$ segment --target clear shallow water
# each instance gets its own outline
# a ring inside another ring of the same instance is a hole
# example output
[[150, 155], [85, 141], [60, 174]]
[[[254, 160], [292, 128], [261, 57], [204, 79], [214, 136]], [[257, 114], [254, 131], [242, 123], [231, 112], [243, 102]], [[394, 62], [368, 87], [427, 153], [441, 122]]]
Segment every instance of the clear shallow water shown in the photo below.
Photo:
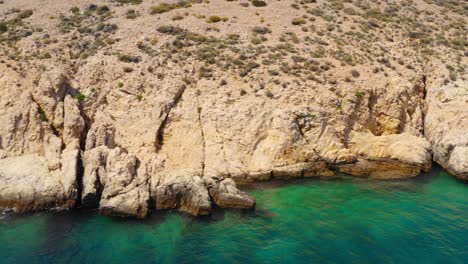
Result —
[[347, 177], [335, 180], [312, 180], [248, 190], [257, 200], [256, 212], [219, 211], [209, 218], [200, 220], [175, 213], [157, 213], [147, 220], [124, 220], [102, 216], [89, 212], [40, 213], [21, 217], [3, 216], [0, 220], [0, 263], [220, 263], [249, 263], [253, 262], [284, 263], [468, 263], [468, 185], [437, 169], [430, 175], [407, 181], [372, 181]]

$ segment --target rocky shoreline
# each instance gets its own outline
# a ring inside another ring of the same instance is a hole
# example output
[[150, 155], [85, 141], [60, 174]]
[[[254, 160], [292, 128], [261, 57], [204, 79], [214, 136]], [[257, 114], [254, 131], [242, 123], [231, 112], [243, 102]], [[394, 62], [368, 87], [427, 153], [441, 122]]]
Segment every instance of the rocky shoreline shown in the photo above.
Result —
[[[13, 121], [8, 131], [13, 135], [27, 135], [21, 145], [36, 143], [40, 153], [23, 155], [9, 155], [4, 150], [0, 165], [0, 207], [13, 209], [17, 212], [23, 212], [54, 208], [72, 208], [76, 206], [87, 208], [98, 208], [104, 214], [145, 218], [151, 210], [176, 209], [195, 216], [209, 214], [213, 207], [249, 209], [255, 206], [255, 201], [244, 192], [238, 190], [235, 181], [242, 184], [279, 178], [331, 177], [338, 173], [378, 179], [402, 179], [417, 176], [422, 172], [430, 170], [432, 159], [461, 179], [466, 179], [466, 168], [467, 156], [456, 157], [463, 154], [463, 145], [456, 145], [451, 152], [440, 147], [451, 143], [440, 142], [440, 138], [449, 137], [454, 129], [440, 131], [442, 124], [434, 125], [426, 121], [436, 120], [431, 112], [426, 115], [425, 130], [429, 140], [406, 133], [375, 136], [352, 131], [346, 148], [339, 148], [331, 152], [330, 148], [314, 149], [312, 153], [305, 154], [307, 134], [300, 134], [300, 125], [287, 123], [288, 119], [279, 119], [282, 123], [275, 125], [292, 130], [280, 133], [279, 127], [269, 131], [274, 137], [275, 142], [267, 136], [256, 143], [254, 153], [249, 159], [256, 166], [239, 170], [238, 174], [222, 172], [218, 166], [227, 166], [230, 161], [212, 164], [206, 156], [216, 157], [220, 152], [207, 153], [205, 143], [214, 144], [205, 137], [210, 131], [206, 130], [204, 139], [195, 115], [193, 124], [189, 113], [176, 117], [170, 117], [171, 122], [164, 132], [171, 137], [181, 137], [172, 144], [172, 139], [165, 139], [157, 154], [167, 156], [163, 163], [154, 155], [133, 154], [117, 145], [115, 137], [116, 130], [114, 126], [100, 123], [86, 124], [79, 101], [71, 96], [72, 91], [68, 79], [62, 74], [52, 74], [46, 78], [51, 81], [38, 87], [42, 97], [32, 95], [23, 97], [24, 103], [9, 109], [14, 110], [8, 118]], [[55, 124], [50, 121], [42, 122], [34, 112], [37, 106], [63, 115], [62, 123]], [[433, 126], [438, 129], [438, 138], [430, 138]], [[190, 107], [190, 98], [182, 97], [184, 107]], [[455, 138], [461, 141], [465, 135], [461, 133]], [[429, 144], [438, 141], [438, 145]], [[31, 138], [38, 139], [34, 143]]]
[[[70, 1], [47, 1], [51, 10], [43, 8], [35, 1], [1, 2], [0, 10], [4, 16], [0, 33], [0, 180], [0, 208], [24, 212], [56, 208], [98, 208], [103, 214], [143, 218], [153, 210], [176, 209], [192, 215], [207, 215], [214, 207], [247, 209], [255, 207], [255, 200], [238, 189], [238, 185], [279, 178], [331, 177], [339, 173], [374, 179], [406, 179], [430, 170], [433, 161], [460, 179], [468, 181], [468, 82], [466, 45], [457, 42], [458, 31], [447, 37], [450, 41], [431, 42], [429, 37], [441, 39], [443, 25], [466, 32], [466, 18], [455, 5], [447, 18], [442, 18], [439, 11], [445, 8], [419, 1], [402, 6], [385, 3], [343, 3], [341, 9], [322, 1], [293, 6], [282, 0], [258, 7], [227, 1], [208, 3], [193, 1], [184, 6], [174, 5], [151, 6], [149, 1], [130, 6], [128, 2], [102, 1], [98, 5], [86, 0], [74, 7]], [[416, 16], [411, 21], [403, 17], [421, 7], [432, 19]], [[415, 28], [432, 28], [427, 32], [405, 32]], [[137, 10], [138, 17], [128, 16], [129, 6]], [[230, 15], [222, 19], [208, 12]], [[187, 11], [186, 15], [172, 16], [179, 10]]]

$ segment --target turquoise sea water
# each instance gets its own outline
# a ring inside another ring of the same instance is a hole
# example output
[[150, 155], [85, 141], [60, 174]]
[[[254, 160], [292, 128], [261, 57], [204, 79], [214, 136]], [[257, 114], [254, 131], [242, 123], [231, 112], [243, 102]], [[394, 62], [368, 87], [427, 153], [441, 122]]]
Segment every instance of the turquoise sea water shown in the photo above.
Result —
[[436, 168], [431, 174], [404, 181], [374, 181], [347, 177], [331, 180], [315, 180], [265, 185], [247, 191], [257, 199], [257, 208], [254, 212], [218, 211], [209, 218], [197, 219], [171, 212], [155, 214], [148, 220], [125, 220], [103, 216], [90, 212], [46, 212], [23, 216], [4, 216], [0, 221], [0, 263], [221, 263], [250, 263], [254, 262], [271, 263], [468, 263], [468, 185], [449, 176]]

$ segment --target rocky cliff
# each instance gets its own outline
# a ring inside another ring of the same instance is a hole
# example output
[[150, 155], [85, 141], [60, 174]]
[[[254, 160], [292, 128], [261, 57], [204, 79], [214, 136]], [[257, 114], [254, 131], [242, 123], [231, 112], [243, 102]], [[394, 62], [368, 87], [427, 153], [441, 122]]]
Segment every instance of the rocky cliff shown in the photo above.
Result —
[[106, 214], [143, 217], [154, 209], [176, 209], [194, 215], [207, 215], [214, 208], [252, 208], [256, 202], [236, 186], [276, 178], [331, 177], [339, 173], [378, 179], [401, 179], [415, 176], [430, 169], [433, 160], [461, 179], [468, 179], [468, 106], [466, 4], [462, 1], [390, 1], [376, 3], [364, 0], [342, 1], [147, 1], [133, 0], [99, 1], [5, 0], [0, 2], [0, 187], [0, 207], [22, 212], [41, 209], [82, 207], [95, 208]]

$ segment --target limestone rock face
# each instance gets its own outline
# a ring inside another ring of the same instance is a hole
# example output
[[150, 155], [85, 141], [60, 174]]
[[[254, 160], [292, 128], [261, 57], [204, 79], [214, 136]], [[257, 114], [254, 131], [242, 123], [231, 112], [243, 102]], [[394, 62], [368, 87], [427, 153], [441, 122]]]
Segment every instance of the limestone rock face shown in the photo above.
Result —
[[[340, 173], [378, 179], [402, 179], [412, 177], [430, 169], [432, 159], [460, 179], [468, 180], [467, 50], [460, 33], [468, 21], [460, 5], [416, 0], [396, 7], [386, 1], [346, 1], [343, 7], [323, 1], [302, 4], [298, 9], [292, 7], [290, 1], [270, 1], [261, 10], [251, 6], [241, 8], [238, 1], [194, 1], [183, 9], [198, 16], [186, 16], [181, 20], [173, 20], [175, 10], [159, 14], [148, 12], [157, 1], [147, 1], [131, 6], [140, 16], [136, 19], [127, 19], [128, 1], [97, 1], [102, 10], [89, 9], [90, 1], [31, 1], [19, 0], [0, 3], [1, 23], [6, 22], [0, 33], [0, 207], [25, 211], [82, 206], [96, 209], [105, 214], [143, 218], [153, 210], [172, 209], [194, 215], [207, 215], [216, 207], [246, 209], [255, 207], [255, 200], [240, 189], [243, 184], [274, 179], [333, 177]], [[227, 19], [211, 26], [198, 17], [213, 15], [214, 10]], [[19, 18], [16, 9], [33, 9], [32, 17]], [[292, 25], [291, 21], [304, 16], [305, 25]], [[266, 24], [258, 24], [257, 10]], [[444, 28], [457, 28], [447, 35]]]
[[427, 99], [427, 113], [425, 117], [425, 135], [431, 143], [434, 160], [460, 179], [468, 180], [468, 110], [467, 106], [468, 100], [467, 81], [460, 81], [450, 85], [437, 84], [431, 85], [431, 89], [428, 90]]
[[198, 216], [199, 215], [208, 215], [211, 210], [211, 200], [207, 189], [199, 176], [195, 176], [189, 171], [176, 171], [178, 172], [171, 173], [165, 176], [162, 182], [155, 188], [153, 196], [156, 203], [156, 209], [178, 209], [182, 212]]
[[343, 172], [358, 176], [363, 176], [372, 178], [387, 179], [407, 178], [408, 177], [416, 176], [423, 171], [428, 171], [431, 166], [430, 144], [423, 138], [413, 136], [408, 134], [404, 134], [381, 136], [377, 136], [353, 133], [350, 143], [350, 149], [358, 156], [358, 160], [356, 164], [338, 165], [339, 170]]
[[[0, 86], [4, 92], [0, 100], [2, 107], [0, 118], [1, 125], [0, 130], [0, 207], [12, 209], [19, 212], [32, 211], [47, 208], [70, 208], [74, 206], [78, 195], [77, 184], [78, 166], [80, 159], [80, 151], [79, 147], [80, 137], [84, 129], [84, 122], [80, 114], [77, 100], [67, 96], [44, 97], [44, 102], [49, 101], [49, 113], [60, 113], [61, 128], [57, 128], [45, 111], [46, 107], [39, 103], [33, 95], [13, 85], [11, 77], [15, 77], [14, 73], [5, 70], [0, 82]], [[63, 75], [52, 75], [53, 82], [63, 82]]]
[[208, 186], [211, 197], [213, 197], [213, 200], [216, 205], [222, 208], [227, 208], [250, 209], [255, 206], [255, 200], [245, 193], [237, 189], [235, 182], [231, 178], [227, 178], [220, 181], [216, 179], [207, 179], [208, 183], [207, 182]]
[[104, 143], [108, 143], [111, 136], [105, 132], [105, 127], [91, 131], [97, 131], [98, 135], [92, 133], [88, 135], [91, 140], [97, 142], [98, 146], [91, 143], [87, 144], [91, 149], [84, 151], [83, 167], [84, 165], [82, 200], [83, 206], [91, 208], [98, 207], [102, 213], [123, 216], [133, 216], [142, 218], [146, 216], [148, 212], [149, 191], [147, 181], [147, 175], [144, 168], [135, 156], [127, 153], [119, 147], [111, 148], [105, 145], [99, 145], [99, 142]]
[[[25, 212], [38, 210], [46, 208], [70, 208], [74, 206], [77, 193], [76, 194], [75, 178], [66, 179], [60, 171], [49, 172], [46, 160], [37, 155], [32, 154], [16, 157], [11, 157], [0, 160], [0, 207], [4, 209], [10, 209], [16, 212]], [[62, 185], [62, 183], [69, 185]]]

